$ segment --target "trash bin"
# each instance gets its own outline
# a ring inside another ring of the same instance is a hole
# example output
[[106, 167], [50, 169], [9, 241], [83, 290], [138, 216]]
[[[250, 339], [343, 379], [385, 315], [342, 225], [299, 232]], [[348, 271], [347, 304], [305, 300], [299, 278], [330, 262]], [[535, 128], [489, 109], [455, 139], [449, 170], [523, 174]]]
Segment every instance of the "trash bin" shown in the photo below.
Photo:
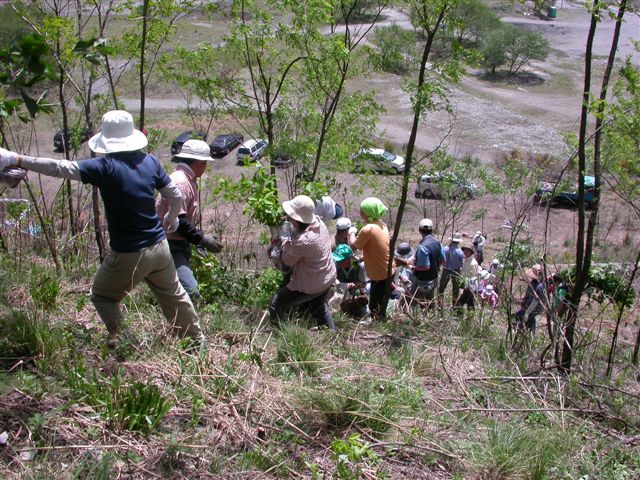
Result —
[[548, 9], [548, 18], [552, 18], [552, 19], [556, 18], [557, 14], [557, 11], [555, 6], [549, 6]]

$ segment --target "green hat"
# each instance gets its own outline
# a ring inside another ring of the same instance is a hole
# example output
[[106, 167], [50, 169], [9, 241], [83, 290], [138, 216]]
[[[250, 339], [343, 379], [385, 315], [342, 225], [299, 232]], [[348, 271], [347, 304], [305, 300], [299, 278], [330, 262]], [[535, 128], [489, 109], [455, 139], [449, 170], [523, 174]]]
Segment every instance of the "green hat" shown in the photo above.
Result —
[[333, 260], [336, 262], [340, 262], [353, 257], [353, 252], [350, 246], [346, 244], [339, 244], [336, 248], [332, 254]]
[[375, 197], [369, 197], [361, 202], [360, 207], [362, 211], [366, 216], [369, 221], [373, 221], [378, 220], [386, 214], [388, 210], [381, 200]]

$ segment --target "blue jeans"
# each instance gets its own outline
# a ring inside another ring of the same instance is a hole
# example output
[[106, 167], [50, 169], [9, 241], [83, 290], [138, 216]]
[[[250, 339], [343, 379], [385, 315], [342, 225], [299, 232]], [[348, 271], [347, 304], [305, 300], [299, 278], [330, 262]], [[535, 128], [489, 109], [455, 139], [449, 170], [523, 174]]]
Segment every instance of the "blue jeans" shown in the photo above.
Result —
[[175, 265], [179, 281], [192, 300], [199, 299], [200, 297], [198, 285], [197, 281], [190, 266], [190, 262], [192, 249], [191, 243], [186, 240], [169, 240], [169, 249]]

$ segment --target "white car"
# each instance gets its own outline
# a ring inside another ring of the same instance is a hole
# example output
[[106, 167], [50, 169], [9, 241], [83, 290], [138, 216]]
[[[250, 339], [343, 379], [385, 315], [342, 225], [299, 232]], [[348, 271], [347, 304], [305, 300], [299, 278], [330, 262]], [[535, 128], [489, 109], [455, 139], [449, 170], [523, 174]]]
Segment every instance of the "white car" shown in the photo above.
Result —
[[268, 145], [268, 141], [261, 139], [249, 139], [240, 146], [237, 151], [237, 165], [244, 165], [244, 160], [247, 156], [249, 162], [257, 162], [261, 157], [264, 153]]
[[405, 161], [404, 157], [391, 153], [383, 149], [371, 148], [363, 148], [358, 153], [353, 156], [354, 171], [370, 171], [384, 173], [402, 173], [405, 169]]
[[[430, 175], [426, 174], [421, 176], [417, 183], [415, 194], [415, 198], [442, 198], [446, 187], [443, 187], [443, 183], [450, 181], [444, 175], [435, 173]], [[476, 184], [453, 180], [452, 189], [451, 193], [454, 197], [471, 198], [476, 197], [480, 191]]]

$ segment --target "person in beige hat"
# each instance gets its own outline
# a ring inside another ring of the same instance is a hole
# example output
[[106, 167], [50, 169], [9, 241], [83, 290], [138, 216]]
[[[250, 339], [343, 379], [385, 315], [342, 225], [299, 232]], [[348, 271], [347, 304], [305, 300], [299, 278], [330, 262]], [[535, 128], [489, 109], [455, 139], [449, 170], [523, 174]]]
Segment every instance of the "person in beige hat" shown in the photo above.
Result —
[[289, 282], [277, 291], [271, 299], [269, 309], [271, 321], [277, 325], [284, 319], [288, 310], [296, 306], [301, 306], [315, 319], [318, 325], [325, 325], [332, 330], [336, 329], [327, 304], [327, 297], [336, 279], [336, 268], [332, 256], [330, 236], [324, 223], [314, 212], [315, 204], [311, 198], [305, 195], [300, 195], [290, 200], [283, 202], [282, 206], [293, 229], [290, 236], [283, 236], [281, 246], [281, 262], [292, 270]]
[[[50, 158], [24, 156], [0, 148], [0, 171], [9, 166], [16, 166], [50, 176], [75, 180], [98, 187], [104, 204], [111, 249], [96, 273], [91, 290], [91, 300], [108, 330], [107, 345], [115, 348], [123, 317], [119, 303], [144, 279], [156, 297], [165, 316], [181, 335], [191, 337], [197, 344], [204, 341], [197, 315], [187, 293], [179, 282], [163, 228], [163, 221], [167, 231], [175, 231], [179, 224], [178, 215], [182, 205], [180, 193], [155, 157], [141, 151], [147, 144], [147, 137], [134, 127], [133, 118], [128, 112], [117, 110], [104, 113], [101, 132], [89, 139], [89, 148], [102, 156], [81, 161], [58, 160]], [[157, 189], [170, 206], [162, 221], [156, 212], [154, 195]]]
[[[176, 232], [167, 232], [167, 237], [171, 254], [175, 264], [179, 280], [193, 301], [200, 298], [198, 284], [190, 265], [192, 245], [198, 246], [212, 253], [219, 253], [223, 247], [221, 242], [214, 236], [203, 232], [195, 226], [195, 219], [198, 206], [198, 188], [197, 181], [205, 172], [208, 165], [214, 161], [210, 154], [210, 147], [206, 142], [196, 139], [190, 139], [184, 143], [180, 152], [174, 156], [172, 161], [176, 164], [176, 170], [169, 176], [182, 194], [182, 205], [178, 215], [179, 223]], [[156, 207], [160, 217], [163, 218], [169, 209], [169, 204], [164, 198], [159, 197]]]

